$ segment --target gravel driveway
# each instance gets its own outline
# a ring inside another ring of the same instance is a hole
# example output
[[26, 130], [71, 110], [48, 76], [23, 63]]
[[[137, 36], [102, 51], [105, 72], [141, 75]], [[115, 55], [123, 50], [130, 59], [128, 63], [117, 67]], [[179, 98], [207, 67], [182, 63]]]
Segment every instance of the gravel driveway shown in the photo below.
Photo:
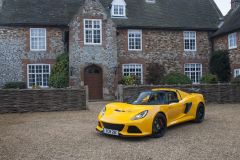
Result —
[[37, 113], [17, 114], [12, 114], [0, 115], [0, 160], [48, 160], [52, 159], [61, 160], [123, 160], [158, 160], [162, 159], [173, 160], [196, 160], [200, 159], [233, 160], [240, 160], [240, 105], [208, 105], [206, 119], [202, 124], [198, 124], [188, 123], [169, 128], [165, 136], [159, 139], [145, 138], [119, 138], [100, 135], [95, 130], [97, 113], [104, 107], [105, 102], [99, 103], [90, 103], [90, 110], [86, 111], [68, 112]]

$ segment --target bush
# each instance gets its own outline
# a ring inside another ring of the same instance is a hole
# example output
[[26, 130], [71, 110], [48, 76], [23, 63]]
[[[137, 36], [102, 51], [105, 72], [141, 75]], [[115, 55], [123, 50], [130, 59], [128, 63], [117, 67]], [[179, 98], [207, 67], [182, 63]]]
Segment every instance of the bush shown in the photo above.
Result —
[[4, 89], [26, 89], [27, 87], [25, 82], [9, 82], [4, 85]]
[[216, 75], [210, 74], [206, 74], [208, 75], [203, 76], [200, 81], [202, 84], [214, 84], [218, 83], [218, 80]]
[[62, 54], [57, 57], [57, 61], [55, 65], [53, 67], [49, 80], [49, 86], [55, 88], [65, 88], [69, 86], [69, 59], [68, 54], [64, 53], [65, 54]]
[[230, 60], [228, 51], [216, 51], [211, 55], [210, 62], [210, 72], [215, 75], [217, 75], [218, 80], [221, 82], [229, 82], [231, 78], [231, 73]]
[[185, 75], [180, 73], [174, 72], [172, 72], [170, 73], [164, 77], [162, 82], [165, 84], [171, 85], [178, 84], [190, 84], [193, 82]]
[[148, 65], [147, 70], [146, 80], [148, 84], [152, 84], [156, 85], [161, 83], [164, 75], [165, 73], [165, 71], [164, 66], [161, 65], [157, 63], [152, 63]]
[[119, 82], [119, 84], [126, 85], [132, 85], [136, 84], [136, 78], [133, 76], [123, 76]]
[[236, 77], [232, 80], [232, 82], [230, 83], [240, 85], [240, 76]]

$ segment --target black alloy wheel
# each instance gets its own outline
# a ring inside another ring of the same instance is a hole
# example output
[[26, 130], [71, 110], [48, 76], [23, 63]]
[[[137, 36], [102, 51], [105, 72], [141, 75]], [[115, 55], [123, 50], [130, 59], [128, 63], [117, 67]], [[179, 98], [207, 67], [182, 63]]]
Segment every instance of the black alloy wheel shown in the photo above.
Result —
[[155, 117], [153, 121], [152, 128], [152, 137], [155, 138], [159, 138], [163, 136], [164, 136], [165, 133], [167, 128], [167, 124], [165, 116], [161, 113], [158, 113]]
[[205, 107], [201, 102], [198, 106], [196, 114], [195, 122], [198, 123], [200, 123], [204, 120], [205, 116]]

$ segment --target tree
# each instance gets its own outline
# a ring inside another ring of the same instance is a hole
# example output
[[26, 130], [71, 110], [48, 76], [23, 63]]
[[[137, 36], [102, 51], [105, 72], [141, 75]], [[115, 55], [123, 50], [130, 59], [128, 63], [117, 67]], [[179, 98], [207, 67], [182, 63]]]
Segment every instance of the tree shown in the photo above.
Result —
[[224, 51], [220, 50], [222, 51], [216, 51], [212, 53], [210, 60], [210, 72], [215, 75], [217, 75], [218, 80], [221, 82], [229, 82], [231, 78], [231, 73], [230, 60], [228, 51]]
[[164, 66], [161, 65], [157, 63], [152, 63], [148, 65], [147, 70], [146, 80], [148, 84], [152, 84], [156, 85], [161, 83], [162, 80], [164, 75], [165, 75], [165, 70]]
[[49, 86], [55, 88], [65, 88], [69, 86], [69, 59], [68, 54], [64, 53], [65, 54], [62, 54], [57, 57], [57, 61], [55, 65], [53, 67], [49, 80]]

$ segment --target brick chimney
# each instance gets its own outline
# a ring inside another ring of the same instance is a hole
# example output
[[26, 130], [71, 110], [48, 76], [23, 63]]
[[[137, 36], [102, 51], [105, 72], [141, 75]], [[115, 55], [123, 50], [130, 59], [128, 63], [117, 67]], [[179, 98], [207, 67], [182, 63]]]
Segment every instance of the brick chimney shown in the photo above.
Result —
[[240, 0], [231, 0], [231, 8], [234, 9], [238, 6], [240, 6]]

